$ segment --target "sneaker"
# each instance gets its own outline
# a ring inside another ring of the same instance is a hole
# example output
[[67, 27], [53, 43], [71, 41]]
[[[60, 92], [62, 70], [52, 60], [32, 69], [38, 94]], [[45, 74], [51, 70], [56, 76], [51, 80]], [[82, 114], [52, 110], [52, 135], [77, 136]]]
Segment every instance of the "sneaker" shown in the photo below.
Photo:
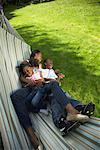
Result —
[[78, 128], [80, 124], [79, 123], [78, 121], [68, 121], [63, 117], [61, 117], [58, 123], [59, 128], [62, 135], [63, 136], [67, 135], [72, 129], [74, 129]]
[[86, 115], [79, 114], [71, 115], [73, 114], [68, 114], [67, 118], [65, 118], [69, 121], [78, 121], [83, 123], [88, 121], [89, 119], [90, 118]]
[[48, 109], [40, 109], [40, 111], [39, 112], [44, 114], [48, 116], [49, 114], [49, 113]]
[[95, 103], [94, 105], [91, 101], [89, 104], [85, 105], [84, 104], [84, 108], [81, 113], [90, 117], [90, 116], [94, 114], [95, 107]]

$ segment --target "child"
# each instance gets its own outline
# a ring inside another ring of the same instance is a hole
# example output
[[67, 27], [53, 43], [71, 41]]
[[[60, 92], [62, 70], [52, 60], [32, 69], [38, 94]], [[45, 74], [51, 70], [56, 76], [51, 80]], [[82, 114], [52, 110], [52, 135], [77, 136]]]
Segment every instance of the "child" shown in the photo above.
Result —
[[53, 61], [50, 59], [45, 59], [44, 61], [45, 69], [42, 69], [42, 74], [44, 78], [44, 79], [49, 81], [52, 80], [58, 80], [65, 77], [64, 76], [64, 75], [57, 70], [55, 72], [53, 69]]
[[35, 82], [36, 84], [40, 79], [41, 83], [41, 84], [38, 85], [38, 83], [34, 90], [36, 90], [36, 92], [33, 91], [27, 98], [26, 102], [28, 103], [28, 102], [30, 103], [31, 101], [31, 103], [35, 109], [35, 112], [39, 112], [39, 111], [46, 114], [47, 116], [48, 114], [48, 112], [46, 108], [46, 105], [42, 105], [43, 100], [45, 93], [44, 91], [43, 93], [43, 89], [45, 82], [42, 76], [42, 73], [39, 68], [39, 64], [38, 61], [34, 60], [33, 62], [32, 60], [32, 65], [29, 64], [31, 63], [27, 63], [23, 64], [23, 62], [20, 66], [20, 71], [22, 72], [23, 76], [24, 77], [29, 80], [31, 80]]
[[[30, 56], [30, 59], [26, 60], [25, 60], [20, 64], [23, 65], [21, 64], [25, 65], [23, 64], [28, 64], [30, 61], [35, 59], [36, 60], [39, 62], [39, 68], [43, 67], [42, 66], [40, 62], [41, 62], [42, 58], [42, 54], [39, 50], [36, 50], [32, 51], [32, 52]], [[22, 73], [20, 71], [20, 80], [22, 84], [23, 87], [25, 85], [30, 86], [34, 86], [34, 83], [30, 80], [24, 77]], [[20, 68], [21, 68], [21, 67], [20, 66]]]

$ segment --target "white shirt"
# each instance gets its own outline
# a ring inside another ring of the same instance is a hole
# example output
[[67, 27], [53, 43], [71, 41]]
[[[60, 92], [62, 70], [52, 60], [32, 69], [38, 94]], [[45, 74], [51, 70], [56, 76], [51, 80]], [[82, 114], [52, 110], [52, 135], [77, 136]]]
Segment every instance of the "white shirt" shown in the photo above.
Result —
[[41, 69], [43, 78], [48, 79], [57, 79], [58, 78], [53, 69]]

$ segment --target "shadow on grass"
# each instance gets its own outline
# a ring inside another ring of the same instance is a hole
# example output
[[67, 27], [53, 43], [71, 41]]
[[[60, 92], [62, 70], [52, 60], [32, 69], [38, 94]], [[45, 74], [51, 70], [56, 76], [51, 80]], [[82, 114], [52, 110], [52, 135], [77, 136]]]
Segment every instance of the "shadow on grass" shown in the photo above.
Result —
[[[34, 26], [27, 26], [23, 27], [18, 27], [17, 30], [27, 43], [31, 45], [33, 50], [36, 49], [40, 49], [43, 53], [44, 57], [48, 57], [53, 59], [54, 61], [55, 66], [56, 70], [57, 68], [61, 70], [66, 76], [62, 83], [64, 89], [69, 91], [74, 97], [76, 96], [77, 98], [82, 100], [85, 102], [93, 101], [96, 103], [97, 107], [97, 111], [99, 111], [99, 97], [98, 97], [100, 90], [99, 92], [100, 77], [95, 75], [91, 72], [88, 70], [88, 66], [85, 66], [83, 63], [84, 60], [83, 57], [78, 56], [77, 49], [80, 49], [76, 47], [75, 46], [75, 45], [71, 43], [63, 43], [56, 37], [52, 37], [48, 34], [53, 31], [46, 32]], [[76, 95], [74, 94], [77, 93]]]
[[[4, 11], [6, 16], [8, 20], [13, 19], [11, 18], [15, 17], [14, 12], [14, 10], [19, 9], [20, 9], [29, 5], [33, 3], [30, 2], [32, 1], [24, 3], [21, 5], [8, 4], [4, 6]], [[41, 3], [37, 3], [32, 5], [37, 5], [38, 4], [39, 5], [46, 2], [48, 3], [49, 1], [49, 3], [55, 0], [52, 0], [48, 1], [44, 1]]]
[[19, 6], [11, 4], [8, 4], [4, 6], [4, 11], [5, 15], [7, 18], [9, 20], [17, 16], [14, 14], [14, 12], [16, 9], [20, 9], [27, 6], [28, 5], [30, 5], [30, 3], [26, 3], [24, 4]]

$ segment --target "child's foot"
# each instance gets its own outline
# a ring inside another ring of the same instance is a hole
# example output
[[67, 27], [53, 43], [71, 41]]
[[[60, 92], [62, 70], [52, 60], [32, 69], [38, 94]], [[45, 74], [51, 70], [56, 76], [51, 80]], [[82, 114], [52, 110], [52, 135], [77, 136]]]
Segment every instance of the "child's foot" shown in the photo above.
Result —
[[78, 121], [84, 123], [88, 121], [89, 119], [89, 117], [85, 115], [79, 114], [74, 114], [76, 115], [70, 114], [69, 113], [66, 119], [66, 120], [71, 121]]
[[62, 134], [62, 136], [64, 136], [68, 134], [72, 129], [78, 128], [80, 124], [79, 123], [78, 121], [68, 121], [63, 117], [61, 117], [59, 121], [59, 127], [60, 131]]
[[48, 109], [40, 109], [40, 111], [38, 112], [45, 114], [45, 115], [49, 115]]

